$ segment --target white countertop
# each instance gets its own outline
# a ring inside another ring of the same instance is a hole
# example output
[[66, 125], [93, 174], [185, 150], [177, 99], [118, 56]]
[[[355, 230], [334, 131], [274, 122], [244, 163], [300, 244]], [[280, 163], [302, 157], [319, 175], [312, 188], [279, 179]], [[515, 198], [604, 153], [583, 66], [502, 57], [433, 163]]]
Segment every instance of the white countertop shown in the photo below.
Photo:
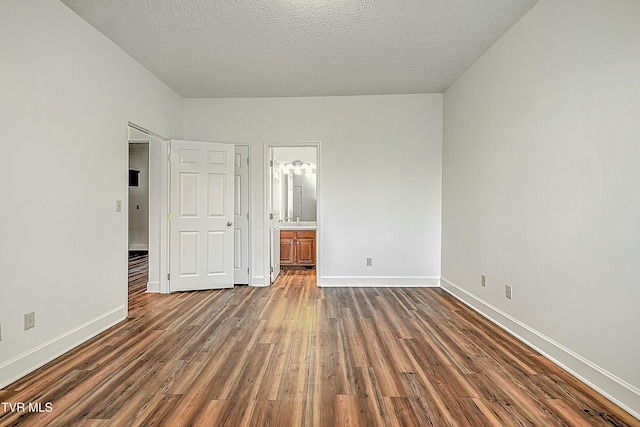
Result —
[[316, 230], [318, 224], [314, 221], [301, 221], [297, 224], [294, 220], [290, 222], [280, 222], [280, 230]]

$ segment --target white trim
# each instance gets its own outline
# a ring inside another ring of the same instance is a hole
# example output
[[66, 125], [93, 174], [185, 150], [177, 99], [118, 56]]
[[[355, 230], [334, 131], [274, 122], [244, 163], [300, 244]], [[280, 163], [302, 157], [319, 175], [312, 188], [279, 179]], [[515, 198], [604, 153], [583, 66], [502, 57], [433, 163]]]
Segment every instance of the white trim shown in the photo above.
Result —
[[[128, 170], [129, 158], [129, 127], [147, 135], [152, 139], [147, 141], [149, 145], [149, 167], [150, 181], [149, 198], [151, 194], [151, 174], [157, 166], [160, 176], [160, 192], [159, 197], [161, 201], [159, 214], [160, 228], [152, 232], [159, 232], [159, 243], [157, 265], [149, 259], [149, 270], [153, 267], [159, 269], [159, 281], [157, 288], [148, 288], [147, 292], [169, 293], [169, 286], [167, 278], [169, 257], [168, 248], [169, 222], [167, 218], [169, 207], [169, 195], [168, 191], [169, 181], [169, 165], [168, 158], [170, 151], [169, 143], [170, 139], [148, 130], [132, 122], [125, 120], [127, 141], [125, 153], [125, 171]], [[129, 237], [128, 230], [128, 181], [124, 178], [123, 205], [127, 209], [122, 212], [126, 213], [124, 220], [124, 271], [123, 277], [125, 302], [128, 312], [128, 258], [127, 254]], [[151, 144], [160, 144], [160, 150], [166, 151], [160, 164], [152, 163], [151, 152]], [[152, 208], [149, 202], [150, 228]], [[155, 281], [147, 285], [155, 287]], [[148, 233], [152, 233], [151, 227]]]
[[130, 155], [129, 146], [129, 127], [131, 124], [125, 119], [127, 126], [123, 127], [124, 139], [123, 152], [124, 150], [123, 168], [121, 172], [122, 182], [123, 187], [122, 191], [120, 207], [120, 212], [118, 212], [122, 217], [123, 232], [122, 249], [122, 268], [121, 272], [122, 294], [125, 316], [128, 315], [128, 272], [129, 232], [129, 184], [127, 175], [129, 168]]
[[139, 244], [130, 244], [128, 250], [131, 251], [148, 251], [149, 249], [149, 245]]
[[136, 124], [132, 122], [128, 121], [127, 122], [127, 126], [132, 128], [140, 132], [155, 138], [161, 141], [168, 141], [172, 138], [165, 137], [155, 133]]
[[263, 276], [251, 276], [250, 279], [250, 286], [260, 287], [264, 287], [269, 285], [265, 283], [265, 277]]
[[15, 357], [0, 365], [0, 388], [3, 388], [28, 374], [111, 327], [125, 319], [127, 315], [126, 310], [126, 306], [123, 305], [104, 314], [61, 335], [45, 342]]
[[548, 337], [526, 324], [479, 298], [443, 277], [441, 281], [441, 287], [451, 295], [544, 356], [610, 400], [635, 417], [640, 419], [640, 389], [635, 387], [568, 348]]
[[320, 286], [321, 282], [320, 277], [322, 277], [322, 224], [324, 224], [322, 216], [322, 183], [323, 171], [321, 151], [321, 145], [319, 141], [315, 146], [316, 148], [316, 222], [315, 245], [315, 253], [316, 257], [315, 261], [316, 275], [316, 286]]
[[264, 285], [252, 285], [255, 286], [270, 286], [271, 277], [270, 273], [271, 261], [271, 255], [269, 221], [269, 209], [268, 190], [267, 186], [271, 184], [269, 177], [269, 150], [273, 148], [285, 148], [310, 147], [316, 149], [316, 237], [315, 241], [316, 249], [316, 266], [317, 284], [320, 285], [321, 263], [321, 204], [322, 197], [321, 188], [321, 141], [303, 141], [301, 142], [264, 142], [262, 162], [263, 166], [263, 250], [264, 274], [267, 279], [263, 281]]
[[151, 282], [147, 282], [147, 285], [146, 292], [151, 293], [160, 293], [160, 282], [158, 281], [149, 281]]
[[318, 282], [318, 287], [440, 287], [440, 278], [436, 276], [431, 277], [427, 276], [322, 276]]
[[160, 251], [159, 255], [160, 263], [159, 270], [160, 268], [160, 292], [166, 294], [170, 293], [170, 284], [168, 278], [170, 258], [169, 248], [170, 224], [168, 217], [170, 210], [170, 163], [169, 159], [171, 153], [170, 140], [163, 140], [161, 148], [164, 149], [166, 157], [162, 161], [160, 169], [161, 175], [161, 186], [160, 197], [161, 203], [160, 222], [161, 226], [160, 231]]
[[[251, 225], [253, 216], [251, 209], [252, 206], [251, 201], [252, 196], [251, 189], [251, 145], [246, 143], [234, 143], [234, 152], [236, 147], [247, 147], [247, 158], [248, 162], [247, 167], [247, 180], [248, 202], [247, 211], [249, 214], [249, 218], [247, 222], [248, 246], [247, 266], [251, 271], [253, 267], [252, 264], [252, 235], [251, 231], [252, 229]], [[250, 286], [252, 282], [252, 278], [249, 272], [248, 277], [248, 283]]]

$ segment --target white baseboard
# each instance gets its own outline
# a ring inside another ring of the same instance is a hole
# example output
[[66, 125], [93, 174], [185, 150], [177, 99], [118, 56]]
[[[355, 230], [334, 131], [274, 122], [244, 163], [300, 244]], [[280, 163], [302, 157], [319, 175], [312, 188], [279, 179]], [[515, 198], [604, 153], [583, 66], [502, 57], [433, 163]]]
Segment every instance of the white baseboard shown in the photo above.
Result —
[[148, 245], [134, 244], [130, 244], [128, 248], [129, 251], [147, 251], [149, 250], [149, 246]]
[[154, 293], [160, 293], [160, 282], [158, 281], [149, 281], [147, 284], [147, 291], [145, 292]]
[[69, 331], [38, 346], [1, 364], [0, 365], [0, 388], [3, 388], [56, 358], [114, 325], [125, 319], [127, 314], [124, 306], [121, 306]]
[[318, 279], [318, 287], [440, 287], [440, 277], [417, 276], [323, 276]]
[[441, 287], [450, 294], [506, 331], [537, 351], [550, 360], [564, 369], [635, 417], [640, 419], [640, 390], [578, 354], [508, 314], [486, 302], [445, 278], [441, 278]]
[[250, 278], [250, 282], [249, 286], [260, 287], [265, 287], [270, 285], [270, 283], [265, 283], [265, 277], [263, 276], [253, 276]]

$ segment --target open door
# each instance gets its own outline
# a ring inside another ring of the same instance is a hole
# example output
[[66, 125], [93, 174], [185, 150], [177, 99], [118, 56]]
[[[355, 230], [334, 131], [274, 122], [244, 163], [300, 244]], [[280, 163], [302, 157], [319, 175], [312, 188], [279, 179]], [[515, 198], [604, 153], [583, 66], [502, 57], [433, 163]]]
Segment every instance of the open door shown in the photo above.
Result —
[[269, 154], [270, 158], [269, 163], [269, 175], [270, 185], [268, 185], [269, 197], [269, 225], [270, 247], [270, 282], [273, 283], [280, 274], [280, 223], [281, 215], [282, 193], [281, 173], [279, 164], [273, 153], [273, 149], [269, 149]]
[[235, 158], [234, 165], [235, 169], [234, 190], [234, 249], [235, 253], [234, 260], [234, 284], [249, 284], [249, 179], [249, 145], [237, 145], [235, 148]]
[[169, 288], [171, 292], [182, 291], [227, 288], [234, 287], [234, 146], [230, 144], [170, 140], [170, 199]]

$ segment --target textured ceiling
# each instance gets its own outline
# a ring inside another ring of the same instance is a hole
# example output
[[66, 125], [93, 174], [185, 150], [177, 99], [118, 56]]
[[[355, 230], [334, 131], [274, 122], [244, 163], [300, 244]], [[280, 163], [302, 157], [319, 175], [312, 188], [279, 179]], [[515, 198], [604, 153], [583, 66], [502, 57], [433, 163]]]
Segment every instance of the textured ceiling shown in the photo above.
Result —
[[177, 92], [186, 98], [306, 96], [427, 93], [441, 93], [523, 15], [535, 4], [537, 0], [235, 0], [222, 1], [201, 0], [61, 0], [68, 6]]

